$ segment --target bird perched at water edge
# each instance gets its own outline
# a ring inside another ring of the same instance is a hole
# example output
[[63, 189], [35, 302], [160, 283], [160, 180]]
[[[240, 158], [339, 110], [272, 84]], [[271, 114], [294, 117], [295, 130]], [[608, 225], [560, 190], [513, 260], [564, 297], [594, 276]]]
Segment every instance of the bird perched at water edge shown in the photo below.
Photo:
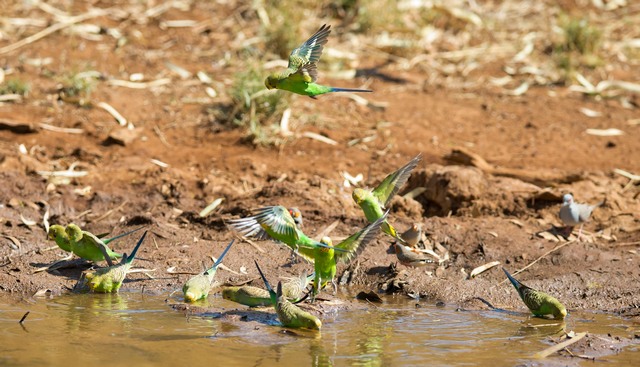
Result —
[[317, 63], [321, 56], [323, 48], [331, 31], [329, 26], [325, 24], [305, 42], [301, 45], [293, 50], [290, 55], [287, 69], [277, 72], [271, 73], [265, 80], [265, 86], [269, 89], [277, 89], [286, 90], [297, 94], [304, 95], [314, 98], [318, 95], [333, 92], [373, 92], [370, 90], [361, 89], [341, 88], [326, 86], [315, 83], [318, 75], [317, 68]]
[[282, 291], [282, 283], [278, 281], [277, 291], [273, 290], [259, 266], [256, 260], [254, 261], [258, 270], [269, 293], [272, 303], [274, 306], [279, 319], [283, 326], [294, 328], [306, 328], [319, 330], [322, 325], [321, 321], [315, 316], [301, 309], [287, 300]]
[[[134, 259], [140, 246], [146, 237], [147, 232], [146, 230], [128, 257], [126, 253], [122, 256], [121, 263], [116, 265], [105, 268], [100, 268], [94, 271], [89, 272], [84, 275], [87, 282], [87, 286], [94, 292], [101, 293], [105, 293], [118, 292], [132, 265]], [[105, 257], [108, 257], [105, 249]]]
[[565, 306], [560, 303], [557, 299], [543, 292], [531, 288], [521, 283], [511, 276], [511, 275], [504, 267], [503, 270], [507, 277], [518, 292], [519, 296], [534, 315], [538, 316], [553, 315], [555, 319], [563, 319], [566, 317], [567, 313]]
[[183, 289], [184, 298], [186, 302], [193, 302], [207, 297], [212, 286], [213, 281], [218, 267], [222, 262], [225, 256], [235, 241], [231, 240], [220, 256], [211, 267], [202, 273], [191, 278], [184, 284]]

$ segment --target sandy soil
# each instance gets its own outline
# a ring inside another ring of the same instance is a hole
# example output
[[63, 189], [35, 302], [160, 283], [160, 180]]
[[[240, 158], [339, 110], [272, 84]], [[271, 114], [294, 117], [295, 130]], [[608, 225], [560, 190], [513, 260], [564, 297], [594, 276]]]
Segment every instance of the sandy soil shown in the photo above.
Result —
[[[300, 207], [305, 217], [305, 231], [313, 237], [334, 221], [339, 221], [331, 237], [344, 238], [366, 224], [341, 173], [364, 174], [363, 184], [371, 187], [420, 152], [425, 158], [393, 203], [390, 220], [401, 232], [415, 222], [424, 224], [428, 242], [442, 245], [449, 258], [439, 266], [406, 268], [389, 251], [390, 239], [380, 235], [353, 263], [339, 266], [339, 279], [349, 279], [352, 288], [413, 294], [470, 308], [487, 307], [477, 296], [500, 308], [524, 308], [498, 266], [474, 278], [467, 277], [473, 268], [496, 260], [513, 272], [548, 254], [518, 276], [527, 285], [547, 291], [565, 303], [569, 310], [587, 309], [639, 316], [640, 296], [640, 209], [638, 184], [612, 171], [617, 168], [640, 174], [640, 126], [632, 123], [638, 116], [638, 95], [622, 90], [616, 98], [598, 98], [571, 91], [566, 85], [531, 86], [525, 94], [513, 96], [486, 81], [505, 75], [496, 64], [482, 64], [467, 75], [446, 77], [425, 68], [403, 69], [382, 54], [359, 51], [359, 77], [352, 80], [322, 79], [328, 84], [356, 87], [364, 85], [376, 91], [366, 99], [384, 104], [383, 109], [360, 105], [343, 95], [291, 98], [291, 128], [295, 133], [316, 132], [337, 142], [336, 146], [305, 137], [290, 138], [278, 146], [255, 146], [245, 141], [245, 131], [215, 117], [210, 111], [230, 102], [225, 90], [242, 65], [242, 55], [234, 50], [231, 63], [223, 63], [225, 43], [238, 43], [239, 22], [255, 26], [256, 17], [240, 20], [226, 16], [240, 11], [231, 1], [225, 5], [192, 4], [185, 9], [170, 9], [145, 23], [105, 16], [90, 20], [106, 29], [118, 28], [128, 36], [129, 44], [115, 50], [115, 38], [96, 33], [94, 39], [62, 31], [0, 57], [6, 78], [19, 77], [30, 82], [31, 92], [20, 101], [0, 103], [0, 290], [27, 298], [44, 289], [56, 294], [70, 291], [89, 263], [74, 261], [71, 267], [35, 272], [66, 255], [47, 239], [42, 222], [46, 212], [49, 224], [75, 223], [94, 233], [119, 233], [146, 224], [153, 234], [141, 250], [138, 266], [155, 270], [150, 278], [140, 273], [131, 274], [123, 288], [169, 293], [211, 261], [235, 235], [224, 226], [224, 220], [248, 214], [252, 208], [277, 204]], [[293, 275], [310, 266], [301, 262], [290, 267], [288, 250], [272, 242], [259, 242], [260, 250], [245, 242], [235, 244], [224, 264], [239, 274], [219, 270], [218, 280], [237, 283], [258, 277], [252, 261], [258, 258], [270, 277]], [[562, 194], [571, 191], [579, 202], [593, 203], [608, 199], [585, 227], [587, 237], [571, 242], [544, 232], [560, 225], [557, 215]], [[107, 80], [98, 81], [90, 96], [92, 109], [61, 100], [55, 77], [85, 70], [98, 70]], [[147, 81], [169, 78], [171, 83], [157, 88], [134, 89], [109, 84], [110, 79], [127, 79], [135, 72], [144, 73]], [[210, 75], [219, 94], [203, 103], [185, 102], [186, 98], [207, 99], [204, 87], [194, 76], [200, 70]], [[64, 181], [45, 177], [37, 172], [66, 170], [73, 164], [88, 175]], [[94, 105], [106, 101], [137, 127], [133, 132], [119, 126], [106, 111]], [[22, 27], [1, 33], [0, 46], [6, 46], [42, 28]], [[483, 158], [489, 164], [473, 167], [454, 159], [456, 148]], [[161, 28], [165, 20], [195, 19], [202, 28]], [[7, 16], [53, 18], [39, 9], [13, 8]], [[337, 25], [329, 44], [348, 51], [346, 32]], [[585, 134], [587, 128], [618, 128], [626, 134], [606, 137]], [[639, 82], [631, 67], [610, 70], [618, 79]], [[185, 80], [166, 70], [166, 61], [192, 72]], [[213, 213], [203, 219], [198, 213], [216, 198], [225, 199]], [[112, 248], [128, 252], [135, 239], [115, 241]], [[414, 198], [401, 197], [419, 186], [426, 190]], [[51, 63], [42, 67], [27, 60], [51, 58]], [[39, 124], [82, 130], [53, 131]], [[585, 116], [584, 108], [600, 112], [596, 117]], [[65, 9], [77, 13], [87, 9]]]

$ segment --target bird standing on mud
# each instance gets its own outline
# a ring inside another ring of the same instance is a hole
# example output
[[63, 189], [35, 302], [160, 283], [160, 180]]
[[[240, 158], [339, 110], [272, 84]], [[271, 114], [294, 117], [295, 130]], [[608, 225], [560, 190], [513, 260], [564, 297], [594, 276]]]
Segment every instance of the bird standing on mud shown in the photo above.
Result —
[[[111, 267], [113, 264], [111, 260], [122, 258], [122, 254], [116, 253], [109, 248], [107, 244], [117, 239], [128, 235], [141, 229], [142, 227], [119, 235], [108, 239], [101, 239], [89, 232], [84, 230], [72, 223], [65, 227], [58, 225], [51, 225], [48, 232], [48, 238], [55, 241], [60, 248], [65, 251], [71, 252], [84, 259], [95, 262], [106, 260]], [[105, 252], [107, 255], [105, 258]]]
[[184, 284], [183, 289], [184, 298], [186, 302], [194, 302], [207, 297], [212, 286], [213, 281], [218, 267], [235, 241], [233, 239], [224, 250], [220, 256], [211, 267], [202, 273], [191, 278]]
[[564, 224], [568, 226], [572, 230], [574, 226], [580, 224], [580, 227], [578, 235], [578, 240], [581, 236], [582, 228], [585, 222], [587, 222], [595, 208], [602, 206], [605, 202], [605, 200], [593, 205], [575, 203], [572, 194], [565, 194], [563, 197], [563, 203], [561, 209], [560, 207], [559, 215]]
[[[352, 195], [353, 199], [362, 209], [367, 220], [372, 223], [382, 217], [385, 209], [389, 204], [393, 197], [407, 181], [412, 171], [417, 165], [422, 158], [420, 153], [404, 166], [385, 177], [383, 181], [373, 190], [358, 188], [354, 189]], [[397, 239], [404, 243], [404, 241], [398, 234], [395, 228], [385, 220], [382, 226], [382, 231]]]
[[326, 86], [315, 83], [318, 75], [317, 70], [317, 63], [321, 56], [324, 44], [326, 44], [328, 36], [331, 32], [330, 27], [325, 24], [304, 43], [292, 51], [290, 55], [287, 69], [282, 71], [271, 73], [265, 80], [265, 86], [269, 89], [277, 89], [286, 90], [297, 94], [304, 95], [314, 98], [318, 95], [333, 92], [373, 92], [370, 90], [361, 89], [339, 88]]
[[511, 276], [511, 275], [504, 267], [503, 270], [525, 304], [535, 316], [553, 315], [555, 319], [563, 319], [566, 317], [567, 313], [565, 306], [560, 303], [557, 299], [543, 292], [531, 288], [521, 283]]

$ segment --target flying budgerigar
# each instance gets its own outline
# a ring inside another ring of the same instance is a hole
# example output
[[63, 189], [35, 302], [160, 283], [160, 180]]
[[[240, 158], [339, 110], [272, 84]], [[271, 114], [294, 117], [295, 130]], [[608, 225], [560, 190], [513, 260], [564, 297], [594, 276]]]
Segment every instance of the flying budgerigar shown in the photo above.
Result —
[[225, 256], [235, 241], [233, 239], [224, 250], [220, 256], [211, 267], [202, 273], [191, 278], [184, 284], [183, 289], [184, 298], [186, 302], [194, 302], [207, 297], [212, 286], [213, 281], [218, 267], [222, 262]]
[[[87, 231], [84, 231], [78, 226], [72, 223], [65, 227], [58, 225], [51, 225], [48, 232], [48, 238], [55, 241], [60, 248], [65, 251], [72, 252], [81, 258], [95, 262], [106, 260], [110, 266], [113, 266], [112, 259], [122, 258], [122, 255], [111, 250], [107, 244], [117, 239], [128, 235], [139, 230], [143, 227], [130, 231], [108, 239], [101, 239]], [[108, 256], [106, 258], [101, 248], [104, 248]]]
[[[251, 307], [264, 306], [272, 305], [270, 296], [268, 291], [264, 289], [245, 285], [238, 287], [225, 287], [222, 291], [223, 298]], [[282, 292], [288, 301], [295, 303], [303, 299], [304, 291], [308, 285], [313, 280], [314, 274], [307, 276], [304, 271], [301, 276], [289, 278], [282, 286]]]
[[[363, 210], [367, 220], [372, 223], [382, 217], [385, 209], [393, 197], [407, 181], [412, 171], [417, 165], [422, 158], [420, 153], [404, 166], [387, 176], [375, 189], [371, 190], [360, 188], [355, 188], [352, 194], [353, 199]], [[395, 228], [386, 221], [382, 224], [382, 231], [403, 242], [404, 241], [398, 234]]]
[[603, 205], [606, 201], [602, 201], [596, 204], [592, 205], [575, 203], [572, 194], [565, 194], [563, 197], [563, 203], [559, 211], [559, 215], [564, 224], [572, 229], [576, 225], [580, 224], [580, 228], [578, 238], [580, 238], [583, 224], [588, 221], [594, 209]]
[[319, 330], [322, 325], [321, 321], [315, 316], [301, 309], [287, 300], [287, 299], [283, 294], [282, 283], [278, 281], [277, 291], [273, 290], [259, 266], [256, 260], [255, 262], [256, 266], [261, 276], [270, 295], [271, 301], [275, 308], [278, 318], [283, 326], [293, 328], [306, 328]]
[[252, 216], [243, 218], [228, 220], [227, 224], [243, 236], [254, 238], [259, 240], [272, 239], [283, 243], [290, 247], [294, 252], [308, 261], [313, 262], [314, 258], [315, 248], [326, 245], [312, 239], [302, 232], [292, 214], [293, 209], [288, 209], [282, 206], [269, 206], [255, 210], [257, 214]]
[[[104, 268], [100, 268], [85, 274], [87, 285], [91, 291], [99, 293], [105, 293], [118, 292], [132, 265], [134, 259], [140, 246], [146, 237], [147, 232], [146, 230], [128, 257], [126, 253], [122, 256], [120, 264], [115, 265]], [[105, 258], [107, 255], [105, 249]]]
[[565, 306], [560, 303], [557, 299], [543, 292], [531, 288], [521, 283], [512, 276], [504, 267], [503, 270], [525, 304], [535, 316], [553, 315], [555, 319], [563, 319], [566, 317], [567, 313]]
[[321, 56], [323, 48], [331, 31], [329, 26], [325, 24], [304, 43], [292, 51], [290, 55], [287, 69], [282, 71], [271, 73], [265, 80], [265, 86], [269, 89], [277, 89], [286, 90], [298, 94], [309, 96], [313, 98], [318, 95], [333, 92], [372, 92], [371, 90], [329, 87], [315, 83], [317, 79], [317, 63]]
[[327, 237], [323, 237], [321, 241], [327, 247], [316, 247], [314, 257], [314, 269], [315, 275], [311, 298], [312, 303], [319, 291], [325, 287], [328, 282], [332, 283], [334, 288], [334, 292], [337, 292], [337, 285], [334, 278], [336, 274], [338, 262], [348, 262], [360, 253], [368, 243], [374, 239], [380, 231], [381, 225], [385, 222], [388, 211], [377, 220], [356, 233], [345, 239], [333, 247], [331, 238]]

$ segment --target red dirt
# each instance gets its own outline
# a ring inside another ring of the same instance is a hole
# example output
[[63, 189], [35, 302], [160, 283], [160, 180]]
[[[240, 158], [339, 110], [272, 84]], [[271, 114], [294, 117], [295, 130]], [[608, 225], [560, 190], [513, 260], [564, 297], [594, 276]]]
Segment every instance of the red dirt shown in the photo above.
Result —
[[[639, 266], [640, 214], [638, 182], [627, 187], [628, 180], [611, 172], [615, 168], [640, 173], [640, 127], [626, 122], [638, 117], [637, 108], [624, 108], [617, 98], [600, 100], [575, 93], [562, 86], [532, 87], [523, 96], [506, 96], [495, 87], [481, 84], [469, 90], [430, 84], [430, 75], [420, 70], [405, 71], [388, 65], [377, 71], [406, 81], [400, 84], [374, 75], [354, 81], [324, 80], [327, 84], [354, 86], [367, 81], [375, 92], [365, 98], [389, 104], [385, 110], [372, 110], [340, 95], [292, 98], [294, 130], [317, 132], [339, 142], [334, 146], [301, 136], [278, 147], [255, 147], [243, 141], [244, 131], [212, 118], [201, 105], [182, 103], [182, 97], [203, 97], [203, 87], [193, 79], [184, 81], [166, 72], [165, 59], [195, 73], [201, 69], [212, 75], [221, 91], [241, 66], [222, 66], [222, 45], [235, 39], [228, 21], [222, 22], [222, 30], [198, 33], [182, 28], [160, 29], [157, 22], [123, 26], [132, 43], [113, 52], [113, 38], [95, 42], [60, 32], [2, 57], [0, 63], [31, 84], [31, 92], [22, 102], [0, 104], [0, 121], [15, 121], [36, 126], [34, 133], [17, 133], [15, 128], [0, 129], [0, 221], [0, 290], [27, 297], [44, 288], [55, 294], [71, 290], [84, 267], [34, 273], [35, 269], [62, 257], [64, 253], [47, 240], [41, 221], [48, 207], [50, 224], [73, 222], [94, 233], [118, 233], [142, 224], [150, 224], [153, 234], [141, 250], [139, 266], [156, 270], [152, 279], [134, 273], [123, 287], [167, 292], [180, 287], [189, 275], [172, 275], [166, 271], [196, 272], [234, 236], [224, 225], [222, 220], [248, 214], [250, 209], [275, 204], [300, 207], [305, 217], [305, 231], [312, 236], [337, 219], [340, 223], [331, 236], [345, 237], [365, 225], [364, 217], [353, 201], [340, 172], [363, 173], [370, 187], [420, 152], [424, 158], [402, 194], [422, 185], [429, 189], [415, 200], [396, 198], [390, 219], [401, 231], [413, 223], [421, 221], [429, 234], [448, 249], [450, 258], [441, 268], [405, 269], [388, 251], [389, 239], [381, 235], [357, 258], [358, 270], [351, 283], [360, 288], [396, 290], [472, 307], [477, 296], [499, 307], [523, 308], [498, 266], [468, 281], [465, 277], [477, 266], [496, 260], [514, 272], [560, 244], [535, 234], [560, 224], [557, 214], [562, 193], [573, 192], [577, 201], [593, 203], [606, 197], [608, 204], [597, 210], [585, 230], [596, 233], [595, 240], [574, 242], [547, 256], [518, 276], [526, 284], [552, 293], [570, 309], [591, 309], [637, 316], [640, 303]], [[143, 72], [151, 80], [169, 76], [173, 83], [155, 90], [120, 88], [100, 80], [89, 98], [111, 104], [140, 130], [132, 142], [124, 145], [108, 143], [108, 136], [122, 128], [101, 108], [83, 108], [57, 100], [56, 81], [47, 75], [59, 75], [87, 68], [117, 79], [127, 79], [130, 73]], [[271, 242], [259, 243], [264, 253], [241, 241], [231, 250], [224, 264], [237, 271], [245, 270], [249, 274], [239, 276], [220, 270], [218, 280], [236, 282], [258, 276], [252, 261], [258, 258], [270, 276], [294, 274], [309, 266], [301, 263], [288, 268], [289, 251]], [[546, 197], [539, 188], [514, 178], [495, 176], [475, 168], [448, 166], [445, 157], [456, 147], [464, 147], [487, 160], [491, 165], [580, 178], [555, 183]], [[74, 162], [89, 175], [55, 186], [36, 172], [67, 169]], [[206, 20], [213, 10], [216, 20], [225, 17], [203, 4], [186, 11], [170, 10], [163, 18]], [[618, 128], [627, 134], [610, 138], [586, 135], [586, 128]], [[471, 81], [503, 76], [495, 67], [484, 66], [468, 76]], [[61, 127], [83, 129], [83, 134], [53, 132], [37, 127], [40, 122]], [[205, 219], [197, 214], [218, 196], [225, 199], [221, 206]], [[52, 57], [53, 63], [46, 67], [30, 66], [21, 59]], [[117, 251], [127, 251], [134, 242], [133, 238], [112, 243]], [[383, 62], [374, 56], [361, 60], [360, 68], [375, 67]], [[428, 181], [443, 167], [451, 173], [440, 180]], [[105, 17], [94, 21], [106, 28], [119, 24]], [[579, 111], [583, 107], [603, 113], [591, 119]], [[374, 140], [353, 145], [347, 142], [376, 135]], [[303, 116], [314, 116], [316, 124], [295, 126], [307, 121]], [[166, 169], [151, 162], [151, 158], [167, 163]], [[25, 226], [20, 216], [39, 223]], [[22, 37], [1, 40], [2, 47]], [[228, 102], [223, 95], [212, 106]], [[387, 287], [394, 278], [399, 288]], [[637, 95], [628, 97], [637, 107]], [[23, 143], [28, 154], [17, 151]], [[26, 16], [20, 10], [10, 16]], [[159, 57], [151, 51], [164, 50]]]

